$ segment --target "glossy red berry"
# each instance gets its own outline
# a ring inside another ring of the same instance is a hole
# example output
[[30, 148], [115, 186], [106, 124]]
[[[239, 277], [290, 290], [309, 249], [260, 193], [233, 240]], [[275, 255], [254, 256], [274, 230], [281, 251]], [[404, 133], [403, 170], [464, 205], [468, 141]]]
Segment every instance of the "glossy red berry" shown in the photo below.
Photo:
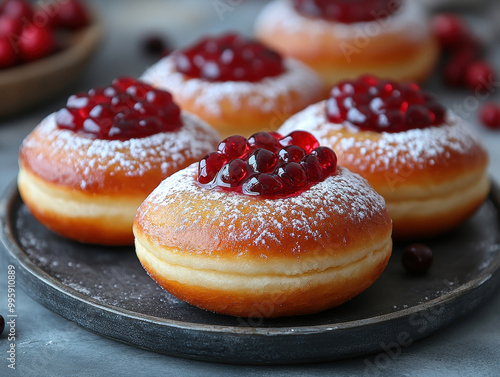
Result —
[[85, 27], [89, 25], [91, 21], [91, 18], [88, 10], [80, 1], [76, 0], [65, 0], [57, 3], [57, 6], [54, 14], [54, 23], [57, 27], [69, 30], [77, 30]]
[[217, 184], [222, 187], [232, 187], [230, 188], [238, 187], [248, 175], [247, 168], [247, 164], [244, 160], [237, 158], [224, 165], [219, 174]]
[[244, 182], [242, 186], [242, 192], [248, 195], [259, 195], [272, 196], [278, 193], [283, 190], [283, 185], [279, 178], [273, 175], [263, 173], [254, 175]]
[[477, 61], [470, 64], [467, 68], [465, 74], [465, 82], [469, 88], [474, 91], [476, 90], [485, 89], [487, 90], [492, 88], [492, 85], [495, 79], [495, 71], [493, 67], [488, 63], [483, 61]]
[[402, 257], [402, 261], [403, 265], [407, 272], [413, 275], [421, 275], [426, 273], [430, 268], [432, 264], [433, 260], [433, 255], [431, 249], [427, 246], [423, 244], [412, 244], [404, 249]]
[[432, 29], [434, 34], [442, 47], [446, 49], [455, 48], [460, 44], [468, 33], [468, 30], [462, 18], [453, 14], [441, 14], [435, 16], [432, 20]]
[[60, 128], [68, 129], [92, 138], [115, 140], [126, 140], [132, 138], [140, 138], [163, 132], [169, 132], [178, 130], [182, 125], [180, 108], [174, 103], [170, 94], [128, 77], [122, 77], [114, 80], [111, 86], [104, 88], [94, 88], [85, 93], [81, 93], [70, 96], [65, 107], [57, 113], [56, 122]]
[[228, 159], [240, 158], [248, 151], [249, 147], [247, 140], [244, 136], [235, 135], [229, 137], [225, 139], [220, 143], [217, 150], [226, 155]]
[[243, 81], [256, 82], [268, 77], [274, 77], [284, 72], [283, 59], [279, 54], [258, 42], [233, 33], [229, 33], [216, 37], [204, 38], [193, 46], [177, 52], [173, 57], [178, 71], [190, 77], [199, 78], [210, 81]]
[[151, 34], [145, 36], [142, 40], [142, 49], [145, 53], [154, 57], [162, 56], [172, 51], [171, 47], [165, 38], [159, 34]]
[[290, 145], [294, 145], [299, 147], [303, 149], [308, 155], [311, 151], [319, 146], [319, 143], [315, 137], [311, 134], [307, 132], [303, 131], [294, 131], [280, 141], [281, 145], [286, 146]]
[[274, 136], [269, 133], [265, 132], [258, 132], [249, 137], [248, 143], [251, 147], [260, 148], [266, 149], [274, 152], [280, 149], [280, 145]]
[[248, 165], [252, 172], [259, 173], [268, 173], [273, 172], [275, 168], [278, 161], [276, 154], [266, 149], [257, 148], [249, 155], [248, 160]]
[[25, 0], [6, 0], [2, 5], [0, 9], [2, 14], [10, 17], [15, 18], [24, 22], [31, 22], [33, 15], [33, 9], [30, 4], [30, 3]]
[[6, 37], [10, 39], [12, 44], [16, 42], [23, 28], [24, 22], [17, 18], [11, 16], [3, 15], [0, 18], [0, 37]]
[[425, 128], [442, 124], [445, 113], [445, 108], [437, 102], [432, 96], [420, 89], [419, 85], [412, 83], [400, 83], [388, 80], [382, 80], [369, 75], [358, 79], [341, 82], [332, 89], [330, 97], [327, 102], [326, 112], [328, 120], [333, 123], [341, 123], [345, 122], [358, 127], [363, 130], [394, 133], [417, 128]]
[[11, 40], [7, 37], [3, 36], [4, 37], [0, 37], [0, 69], [10, 67], [16, 64], [18, 58], [16, 52], [15, 48]]
[[335, 153], [327, 147], [320, 147], [316, 138], [307, 132], [299, 131], [284, 137], [277, 133], [258, 132], [247, 139], [241, 136], [231, 136], [220, 143], [218, 150], [204, 157], [199, 164], [198, 181], [202, 186], [210, 189], [216, 187], [250, 195], [259, 195], [267, 198], [286, 197], [298, 194], [314, 184], [320, 182], [336, 173], [337, 161]]
[[53, 52], [56, 47], [56, 40], [53, 32], [48, 26], [37, 26], [34, 24], [28, 24], [22, 31], [19, 40], [19, 48], [21, 56], [24, 60], [30, 61], [39, 59]]
[[489, 128], [497, 130], [500, 129], [500, 106], [493, 103], [485, 104], [480, 111], [480, 119], [483, 124]]
[[307, 17], [320, 18], [330, 21], [335, 21], [345, 23], [366, 22], [389, 17], [398, 10], [401, 4], [400, 0], [293, 0], [293, 5], [298, 12]]
[[306, 156], [306, 152], [300, 147], [295, 145], [290, 145], [285, 147], [279, 151], [279, 157], [280, 161], [285, 163], [288, 162], [299, 162]]
[[212, 152], [204, 157], [199, 163], [198, 180], [201, 183], [207, 185], [212, 182], [216, 178], [217, 174], [227, 161], [225, 155], [219, 152]]

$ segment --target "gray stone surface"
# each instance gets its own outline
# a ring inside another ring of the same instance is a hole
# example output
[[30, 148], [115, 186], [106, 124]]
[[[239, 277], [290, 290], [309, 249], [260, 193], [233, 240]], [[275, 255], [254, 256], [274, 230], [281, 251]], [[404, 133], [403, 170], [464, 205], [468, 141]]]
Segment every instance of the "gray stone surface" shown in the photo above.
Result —
[[[18, 289], [23, 283], [17, 281], [17, 307], [16, 372], [7, 368], [8, 343], [5, 334], [0, 338], [0, 376], [148, 376], [152, 375], [173, 376], [334, 376], [498, 376], [500, 367], [500, 293], [496, 293], [489, 302], [466, 317], [429, 337], [391, 355], [387, 353], [338, 362], [309, 365], [264, 367], [228, 365], [194, 361], [160, 355], [119, 343], [89, 332], [47, 310]], [[263, 1], [220, 1], [226, 4], [234, 4], [233, 9], [219, 17], [214, 7], [215, 1], [152, 1], [111, 0], [106, 2], [92, 1], [105, 20], [108, 34], [98, 54], [81, 80], [58, 98], [30, 112], [7, 119], [0, 119], [0, 192], [15, 178], [17, 170], [17, 152], [21, 141], [44, 116], [62, 106], [70, 93], [97, 85], [104, 85], [116, 76], [125, 74], [138, 76], [152, 62], [141, 54], [138, 45], [141, 36], [150, 31], [161, 30], [170, 37], [175, 46], [188, 43], [205, 31], [212, 32], [229, 29], [250, 33], [255, 16]], [[491, 155], [491, 174], [500, 182], [500, 133], [488, 132], [475, 121], [475, 108], [478, 102], [466, 92], [452, 92], [443, 88], [435, 81], [428, 84], [448, 106], [468, 106], [464, 116], [470, 120], [482, 137]], [[0, 252], [0, 315], [7, 313], [7, 259]], [[496, 13], [480, 10], [470, 18], [482, 27], [491, 26], [493, 19], [484, 15]], [[489, 36], [494, 47], [491, 51], [491, 59], [500, 63], [499, 36]]]

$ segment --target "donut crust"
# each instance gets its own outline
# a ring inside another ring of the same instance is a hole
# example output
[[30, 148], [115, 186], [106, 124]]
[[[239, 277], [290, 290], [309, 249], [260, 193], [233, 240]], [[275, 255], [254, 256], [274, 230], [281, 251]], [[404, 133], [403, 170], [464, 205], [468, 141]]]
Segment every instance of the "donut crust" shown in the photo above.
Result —
[[449, 111], [446, 118], [446, 124], [421, 130], [413, 130], [393, 134], [362, 131], [347, 124], [332, 124], [326, 118], [325, 102], [323, 101], [308, 108], [288, 120], [279, 131], [286, 133], [299, 129], [308, 131], [315, 135], [322, 145], [329, 146], [336, 152], [339, 164], [366, 178], [376, 191], [384, 197], [394, 223], [393, 237], [400, 239], [414, 239], [434, 236], [452, 229], [469, 217], [485, 200], [490, 189], [490, 181], [487, 170], [489, 159], [486, 151], [477, 137], [463, 120]]
[[169, 56], [163, 59], [148, 69], [140, 79], [153, 86], [171, 92], [176, 103], [184, 109], [197, 115], [220, 132], [223, 137], [235, 134], [248, 136], [258, 131], [269, 131], [276, 130], [287, 118], [311, 104], [326, 98], [328, 92], [318, 76], [309, 68], [297, 61], [288, 58], [284, 58], [285, 72], [277, 77], [266, 78], [259, 82], [212, 82], [195, 78], [190, 78], [176, 70], [173, 57]]
[[[404, 9], [386, 19], [369, 22], [350, 24], [343, 24], [305, 17], [296, 12], [289, 0], [274, 0], [263, 10], [257, 21], [255, 31], [256, 37], [264, 43], [288, 56], [298, 59], [314, 69], [322, 78], [326, 85], [330, 87], [342, 80], [356, 78], [363, 74], [370, 74], [399, 81], [422, 81], [429, 76], [436, 64], [439, 56], [439, 47], [431, 33], [424, 14], [410, 0], [404, 5]], [[402, 20], [412, 13], [417, 13], [416, 19]]]
[[153, 279], [166, 290], [181, 299], [201, 308], [224, 314], [249, 317], [272, 317], [298, 315], [314, 313], [339, 305], [360, 293], [372, 284], [384, 270], [392, 251], [391, 221], [382, 198], [360, 177], [340, 167], [338, 174], [310, 188], [313, 192], [295, 198], [264, 200], [239, 194], [204, 189], [195, 184], [196, 164], [175, 174], [160, 185], [140, 207], [134, 225], [136, 252], [144, 268]]
[[56, 128], [54, 113], [43, 120], [24, 141], [20, 149], [18, 185], [22, 199], [33, 215], [45, 226], [64, 237], [86, 243], [109, 245], [127, 245], [133, 243], [132, 224], [138, 207], [151, 191], [166, 177], [197, 160], [217, 146], [219, 135], [195, 116], [183, 113], [183, 126], [178, 132], [157, 134], [141, 139], [132, 139], [127, 141], [90, 139], [70, 131]]

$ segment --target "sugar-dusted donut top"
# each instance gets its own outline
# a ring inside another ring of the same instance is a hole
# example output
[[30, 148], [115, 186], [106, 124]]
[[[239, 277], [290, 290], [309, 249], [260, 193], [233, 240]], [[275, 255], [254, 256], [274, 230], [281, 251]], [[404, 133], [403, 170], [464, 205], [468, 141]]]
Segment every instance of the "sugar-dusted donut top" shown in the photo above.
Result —
[[325, 109], [326, 101], [322, 101], [307, 108], [288, 119], [278, 131], [285, 134], [295, 130], [304, 130], [313, 134], [322, 145], [329, 146], [337, 153], [339, 165], [345, 166], [367, 178], [373, 184], [387, 184], [387, 173], [399, 175], [401, 179], [424, 185], [437, 179], [443, 179], [480, 167], [484, 168], [488, 160], [487, 154], [478, 137], [464, 120], [449, 111], [446, 116], [446, 124], [438, 126], [395, 133], [364, 131], [348, 123], [336, 124], [328, 122]]
[[235, 112], [247, 104], [263, 112], [272, 114], [283, 110], [282, 105], [283, 98], [289, 98], [290, 93], [298, 93], [303, 98], [318, 98], [318, 89], [324, 87], [317, 75], [302, 63], [286, 57], [283, 62], [286, 71], [278, 76], [265, 78], [258, 82], [233, 81], [213, 82], [197, 78], [190, 78], [181, 73], [177, 72], [173, 57], [165, 57], [148, 69], [140, 79], [152, 85], [170, 91], [178, 103], [182, 103], [188, 100], [193, 102], [192, 108], [197, 109], [197, 111], [209, 114], [213, 116], [221, 116], [225, 111], [224, 107], [228, 101]]
[[183, 126], [178, 131], [161, 133], [146, 137], [122, 141], [94, 139], [79, 135], [71, 131], [57, 128], [54, 113], [44, 119], [24, 141], [20, 151], [20, 164], [46, 181], [91, 193], [109, 194], [118, 193], [125, 195], [143, 192], [148, 193], [164, 178], [199, 159], [217, 147], [219, 135], [205, 123], [191, 114], [182, 113]]
[[318, 257], [323, 252], [335, 254], [341, 254], [351, 249], [364, 249], [372, 242], [378, 243], [384, 238], [390, 237], [392, 226], [382, 197], [373, 190], [366, 180], [344, 168], [339, 168], [338, 173], [315, 185], [297, 196], [281, 199], [262, 199], [237, 193], [201, 188], [196, 180], [197, 164], [193, 164], [164, 180], [149, 196], [140, 207], [134, 224], [153, 244], [186, 253], [202, 254], [214, 257], [218, 255], [231, 256], [251, 255], [264, 259], [280, 255], [295, 255], [318, 252]]
[[389, 34], [406, 33], [408, 40], [422, 40], [427, 38], [430, 32], [424, 8], [416, 0], [405, 0], [399, 10], [389, 17], [372, 21], [346, 24], [324, 20], [320, 18], [312, 18], [304, 16], [297, 12], [290, 0], [274, 0], [264, 8], [256, 22], [256, 29], [272, 34], [274, 30], [285, 30], [290, 34], [307, 32], [311, 35], [334, 35], [339, 39], [352, 40], [359, 37], [360, 47], [367, 37], [381, 36]]

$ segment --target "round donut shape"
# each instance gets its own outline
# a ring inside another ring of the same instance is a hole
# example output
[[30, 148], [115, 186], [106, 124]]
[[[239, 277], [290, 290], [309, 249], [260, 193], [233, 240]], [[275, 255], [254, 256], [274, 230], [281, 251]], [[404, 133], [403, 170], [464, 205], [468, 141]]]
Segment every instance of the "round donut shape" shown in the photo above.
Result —
[[204, 189], [196, 183], [197, 166], [194, 164], [164, 180], [141, 205], [134, 223], [135, 244], [138, 258], [151, 277], [166, 290], [181, 299], [198, 307], [223, 314], [250, 317], [277, 317], [315, 313], [338, 305], [352, 298], [370, 286], [384, 270], [392, 251], [392, 224], [383, 200], [361, 177], [341, 167], [335, 175], [296, 196], [282, 199], [262, 199], [233, 192]]
[[57, 127], [54, 113], [44, 119], [24, 141], [20, 149], [18, 185], [21, 196], [31, 212], [41, 223], [62, 236], [82, 242], [109, 245], [125, 245], [133, 243], [132, 224], [138, 207], [147, 196], [164, 178], [198, 160], [218, 145], [219, 135], [198, 118], [187, 113], [182, 113], [183, 126], [177, 131], [161, 133], [142, 138], [132, 139], [126, 141], [93, 139]]
[[326, 101], [309, 107], [288, 120], [278, 131], [285, 134], [294, 130], [304, 130], [313, 134], [322, 145], [328, 146], [335, 150], [339, 164], [361, 175], [385, 198], [389, 212], [394, 222], [394, 237], [400, 239], [415, 239], [435, 236], [456, 227], [471, 215], [484, 201], [490, 189], [490, 180], [488, 174], [488, 155], [477, 136], [471, 131], [471, 127], [462, 119], [448, 111], [445, 124], [424, 129], [416, 129], [395, 133], [380, 133], [369, 131], [361, 131], [356, 127], [346, 123], [340, 124], [330, 123], [326, 117]]

